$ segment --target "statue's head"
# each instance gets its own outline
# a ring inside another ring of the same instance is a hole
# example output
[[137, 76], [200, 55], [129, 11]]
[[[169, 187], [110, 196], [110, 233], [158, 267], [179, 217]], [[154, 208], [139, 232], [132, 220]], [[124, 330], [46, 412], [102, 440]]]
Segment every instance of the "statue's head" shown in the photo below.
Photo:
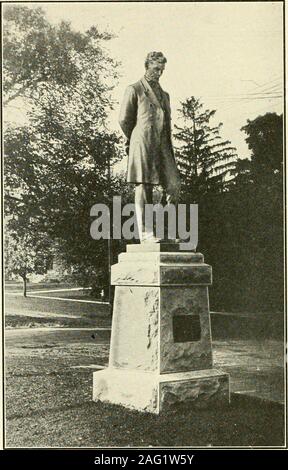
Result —
[[154, 52], [156, 51], [148, 53], [148, 54], [145, 61], [146, 75], [152, 80], [156, 80], [158, 81], [163, 72], [164, 71], [167, 60], [163, 54], [162, 52]]

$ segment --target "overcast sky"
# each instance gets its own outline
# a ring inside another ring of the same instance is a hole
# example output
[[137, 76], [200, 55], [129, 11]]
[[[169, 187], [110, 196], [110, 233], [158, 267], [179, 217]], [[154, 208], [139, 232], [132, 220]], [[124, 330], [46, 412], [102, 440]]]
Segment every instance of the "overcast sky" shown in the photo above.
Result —
[[[202, 97], [203, 102], [207, 108], [217, 110], [215, 121], [223, 122], [223, 136], [230, 139], [237, 148], [240, 157], [249, 156], [244, 133], [239, 130], [245, 123], [247, 118], [251, 119], [268, 111], [282, 112], [282, 77], [283, 73], [282, 24], [282, 4], [278, 2], [198, 2], [115, 3], [110, 1], [103, 3], [42, 3], [41, 5], [49, 20], [54, 23], [64, 19], [70, 21], [75, 29], [84, 31], [96, 24], [102, 29], [108, 29], [117, 34], [117, 38], [112, 40], [109, 45], [110, 54], [122, 63], [120, 70], [122, 75], [114, 93], [116, 100], [121, 101], [126, 86], [138, 80], [144, 73], [144, 60], [147, 53], [154, 50], [163, 52], [167, 58], [166, 70], [161, 78], [161, 86], [170, 93], [173, 123], [177, 122], [177, 110], [179, 101], [191, 96]], [[117, 119], [119, 108], [111, 116], [111, 127], [118, 129]]]

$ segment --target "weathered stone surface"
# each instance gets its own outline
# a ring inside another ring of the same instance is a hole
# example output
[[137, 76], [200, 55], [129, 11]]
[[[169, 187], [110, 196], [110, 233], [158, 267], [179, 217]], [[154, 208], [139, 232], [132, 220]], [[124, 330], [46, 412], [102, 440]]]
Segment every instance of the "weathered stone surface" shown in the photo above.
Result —
[[180, 252], [176, 253], [170, 252], [171, 253], [153, 252], [129, 252], [127, 253], [121, 253], [118, 257], [118, 262], [136, 262], [140, 261], [150, 263], [148, 264], [155, 263], [165, 265], [176, 264], [199, 263], [204, 263], [204, 258], [203, 254], [199, 253]]
[[166, 380], [160, 382], [159, 399], [159, 411], [178, 403], [185, 402], [198, 407], [205, 407], [213, 405], [226, 405], [230, 402], [229, 387], [229, 378], [227, 374], [213, 370], [214, 374], [211, 374], [212, 370], [207, 370], [202, 376], [198, 376], [193, 373], [189, 379], [175, 380]]
[[161, 412], [178, 403], [189, 402], [192, 406], [203, 407], [213, 404], [228, 404], [230, 399], [229, 394], [229, 376], [221, 371], [217, 370], [209, 370], [159, 375], [161, 374], [129, 370], [124, 370], [109, 368], [102, 371], [93, 372], [93, 401], [100, 401], [122, 405], [131, 409], [158, 414]]
[[112, 285], [138, 285], [142, 286], [149, 285], [161, 286], [168, 285], [210, 285], [212, 282], [212, 271], [211, 266], [203, 263], [191, 263], [187, 265], [167, 263], [163, 264], [154, 260], [150, 263], [146, 261], [136, 260], [133, 263], [132, 259], [128, 261], [122, 261], [111, 267], [111, 281]]
[[204, 263], [204, 258], [203, 254], [199, 253], [198, 253], [179, 252], [181, 253], [161, 253], [157, 256], [159, 256], [159, 260], [162, 265], [166, 264], [176, 264], [197, 263]]
[[159, 281], [160, 276], [159, 267], [156, 263], [151, 265], [148, 263], [140, 262], [134, 263], [136, 262], [123, 262], [112, 266], [111, 271], [111, 285], [128, 285], [133, 286], [137, 285], [142, 286], [150, 286], [152, 285], [159, 286], [160, 280]]
[[190, 252], [190, 254], [192, 250], [180, 250], [180, 244], [178, 243], [171, 242], [167, 241], [167, 242], [156, 243], [152, 243], [146, 242], [148, 243], [134, 244], [128, 244], [127, 247], [127, 252], [133, 253], [136, 252], [186, 252]]
[[[161, 288], [160, 299], [161, 310], [160, 317], [160, 372], [187, 371], [212, 368], [212, 356], [211, 333], [208, 299], [208, 288], [201, 286], [192, 286], [188, 288], [171, 288], [169, 287]], [[200, 315], [201, 333], [201, 337], [200, 341], [179, 343], [174, 341], [173, 334], [173, 316], [178, 315], [194, 315]]]
[[114, 306], [110, 351], [109, 363], [111, 367], [128, 368], [153, 371], [159, 369], [159, 298], [159, 288], [155, 287], [123, 287], [117, 286], [115, 291]]
[[[201, 286], [192, 286], [188, 288], [152, 287], [133, 287], [117, 286], [115, 292], [113, 320], [110, 351], [110, 363], [111, 367], [132, 368], [152, 371], [157, 370], [161, 372], [187, 371], [212, 368], [212, 354], [210, 324], [208, 301], [208, 288]], [[199, 341], [185, 342], [175, 342], [173, 335], [173, 319], [174, 315], [200, 315], [201, 337]]]
[[[114, 307], [110, 351], [109, 368], [100, 372], [94, 372], [93, 399], [120, 404], [130, 408], [148, 412], [157, 413], [169, 406], [187, 400], [195, 405], [223, 401], [229, 403], [229, 376], [213, 369], [208, 292], [208, 286], [212, 281], [212, 271], [210, 266], [205, 263], [202, 253], [185, 252], [179, 251], [175, 244], [151, 244], [129, 245], [127, 251], [119, 256], [119, 262], [112, 267], [112, 282], [115, 286]], [[189, 320], [190, 328], [188, 336], [185, 332], [185, 317]]]
[[93, 373], [93, 400], [122, 405], [128, 408], [146, 412], [159, 413], [159, 393], [158, 378], [157, 374], [149, 373], [145, 373], [138, 371], [124, 370], [109, 368], [104, 370]]
[[160, 285], [209, 285], [212, 283], [212, 267], [204, 263], [194, 264], [191, 263], [189, 266], [182, 266], [178, 265], [164, 266], [160, 265]]

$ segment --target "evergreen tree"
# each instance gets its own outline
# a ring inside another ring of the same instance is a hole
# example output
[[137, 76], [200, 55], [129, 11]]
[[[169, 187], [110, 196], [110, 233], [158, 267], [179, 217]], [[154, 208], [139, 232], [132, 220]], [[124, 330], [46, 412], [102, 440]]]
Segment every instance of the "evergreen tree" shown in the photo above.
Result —
[[181, 144], [176, 151], [176, 156], [182, 178], [183, 196], [186, 202], [193, 200], [196, 202], [200, 196], [210, 191], [222, 192], [225, 189], [226, 181], [235, 165], [236, 150], [231, 144], [230, 140], [223, 140], [220, 135], [222, 123], [214, 127], [210, 125], [210, 120], [215, 116], [216, 110], [204, 110], [203, 105], [199, 100], [192, 96], [184, 102], [181, 102], [180, 117], [183, 121], [183, 127], [175, 125], [176, 131], [174, 137]]

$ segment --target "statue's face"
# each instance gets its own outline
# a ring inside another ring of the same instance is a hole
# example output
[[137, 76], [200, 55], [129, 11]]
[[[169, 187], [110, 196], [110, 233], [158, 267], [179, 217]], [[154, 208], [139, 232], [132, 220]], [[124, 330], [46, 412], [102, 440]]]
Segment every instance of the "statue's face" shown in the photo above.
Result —
[[148, 67], [147, 68], [146, 73], [149, 77], [152, 80], [156, 80], [158, 81], [163, 72], [165, 68], [165, 64], [162, 63], [157, 61], [152, 61], [148, 63]]

